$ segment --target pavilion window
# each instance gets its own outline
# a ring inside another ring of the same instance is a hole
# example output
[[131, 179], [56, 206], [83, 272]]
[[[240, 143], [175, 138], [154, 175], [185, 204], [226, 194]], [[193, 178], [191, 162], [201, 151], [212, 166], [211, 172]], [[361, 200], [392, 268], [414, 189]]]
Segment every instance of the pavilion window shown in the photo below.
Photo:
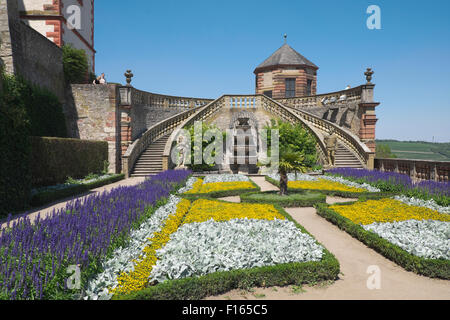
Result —
[[308, 96], [312, 95], [312, 81], [311, 79], [307, 79], [306, 95]]
[[294, 97], [296, 96], [296, 92], [295, 88], [296, 80], [295, 78], [289, 78], [285, 79], [285, 97], [287, 98]]

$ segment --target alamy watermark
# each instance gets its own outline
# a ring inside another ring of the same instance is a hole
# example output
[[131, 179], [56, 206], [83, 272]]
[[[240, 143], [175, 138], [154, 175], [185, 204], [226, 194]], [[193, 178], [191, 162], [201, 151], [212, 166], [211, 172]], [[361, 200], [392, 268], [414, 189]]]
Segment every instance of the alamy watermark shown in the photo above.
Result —
[[381, 28], [381, 10], [379, 6], [377, 5], [371, 5], [367, 8], [366, 13], [370, 15], [367, 19], [366, 24], [368, 29], [371, 30], [380, 30]]
[[67, 19], [67, 25], [70, 30], [80, 30], [82, 26], [81, 23], [81, 8], [77, 5], [69, 5], [66, 11], [67, 15], [66, 21]]
[[367, 280], [366, 284], [368, 289], [371, 290], [380, 290], [381, 288], [381, 271], [378, 265], [372, 265], [367, 268], [366, 274], [370, 274], [370, 275]]
[[195, 121], [194, 126], [193, 137], [190, 131], [185, 129], [180, 129], [175, 137], [176, 146], [171, 151], [171, 162], [179, 167], [204, 164], [213, 165], [228, 165], [232, 164], [243, 165], [247, 164], [265, 166], [275, 171], [278, 167], [279, 153], [279, 131], [270, 129], [256, 129], [246, 130], [238, 128], [228, 129], [223, 131], [217, 128], [209, 129], [203, 132], [203, 121]]
[[70, 290], [79, 290], [81, 287], [81, 273], [80, 266], [78, 265], [71, 265], [67, 268], [66, 273], [70, 275], [67, 279], [66, 282], [67, 288]]

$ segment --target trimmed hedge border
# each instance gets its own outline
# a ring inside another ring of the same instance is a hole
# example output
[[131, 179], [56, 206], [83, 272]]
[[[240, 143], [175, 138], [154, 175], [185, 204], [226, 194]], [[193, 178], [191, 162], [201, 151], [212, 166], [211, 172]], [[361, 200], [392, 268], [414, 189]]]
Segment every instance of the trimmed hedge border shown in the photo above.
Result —
[[[336, 196], [346, 198], [355, 198], [378, 199], [391, 197], [397, 195], [397, 193], [379, 192], [360, 192], [362, 193], [354, 192], [350, 192], [331, 190], [326, 190], [304, 189], [293, 189], [289, 188], [288, 190], [295, 193], [308, 191], [321, 193], [330, 196]], [[268, 182], [278, 187], [279, 189], [279, 182], [267, 176], [264, 178]]]
[[60, 183], [64, 183], [69, 176], [75, 179], [81, 179], [91, 173], [98, 173], [104, 170], [105, 163], [108, 159], [108, 143], [105, 141], [94, 141], [74, 139], [43, 137], [31, 137], [32, 150], [31, 159], [31, 163], [32, 185], [38, 187], [55, 185]]
[[[200, 277], [192, 277], [175, 280], [169, 280], [134, 293], [125, 295], [115, 295], [112, 300], [197, 300], [224, 293], [234, 289], [247, 289], [259, 286], [265, 287], [310, 284], [314, 284], [322, 281], [331, 280], [336, 280], [340, 271], [340, 266], [338, 261], [324, 246], [324, 254], [322, 260], [317, 262], [291, 263], [248, 269], [242, 269], [208, 274]], [[291, 221], [303, 232], [315, 238], [300, 225], [280, 206], [275, 204], [274, 206], [285, 216], [287, 220]]]
[[179, 196], [190, 200], [195, 200], [201, 198], [207, 198], [205, 199], [211, 198], [215, 199], [216, 198], [228, 197], [233, 196], [237, 196], [243, 193], [256, 192], [260, 192], [261, 188], [251, 180], [250, 179], [251, 184], [256, 188], [252, 189], [239, 189], [231, 190], [219, 191], [207, 193], [201, 193], [183, 194], [179, 194]]
[[[277, 191], [269, 191], [267, 192], [256, 192], [241, 194], [240, 197], [242, 203], [268, 203], [273, 204], [275, 203], [283, 207], [312, 207], [316, 204], [322, 203], [326, 203], [326, 195], [322, 193], [305, 192], [299, 193], [293, 193], [287, 196], [280, 196]], [[252, 198], [252, 195], [278, 195], [278, 197], [274, 199], [258, 199]], [[291, 195], [304, 195], [306, 199], [290, 199]], [[311, 196], [307, 199], [306, 196]]]
[[86, 184], [78, 184], [71, 187], [66, 188], [58, 190], [51, 190], [43, 191], [32, 196], [31, 203], [32, 206], [35, 207], [41, 206], [58, 200], [77, 195], [84, 193], [96, 188], [116, 182], [124, 179], [126, 175], [122, 174], [118, 174], [101, 180], [99, 180]]
[[[325, 204], [320, 204], [316, 206], [317, 214], [323, 217], [366, 245], [379, 253], [388, 259], [403, 267], [405, 270], [429, 277], [450, 280], [450, 261], [441, 259], [428, 259], [419, 257], [411, 254], [405, 250], [374, 233], [366, 230], [361, 226], [342, 216], [330, 208]], [[356, 202], [351, 202], [338, 205], [351, 205]]]

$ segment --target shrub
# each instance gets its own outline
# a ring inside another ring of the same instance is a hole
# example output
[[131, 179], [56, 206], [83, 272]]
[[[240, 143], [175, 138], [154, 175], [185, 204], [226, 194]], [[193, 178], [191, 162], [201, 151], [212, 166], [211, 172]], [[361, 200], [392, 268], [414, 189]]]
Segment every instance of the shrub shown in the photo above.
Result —
[[0, 156], [0, 217], [6, 215], [11, 211], [21, 210], [25, 208], [29, 197], [31, 186], [31, 174], [29, 165], [29, 161], [31, 154], [31, 145], [28, 137], [30, 133], [30, 120], [24, 100], [21, 93], [24, 89], [25, 84], [14, 77], [5, 75], [1, 72], [0, 77], [2, 78], [0, 92], [0, 145], [1, 149]]
[[32, 186], [40, 186], [53, 185], [65, 182], [68, 177], [77, 178], [82, 178], [91, 173], [101, 173], [104, 167], [104, 161], [108, 159], [108, 146], [107, 142], [99, 141], [89, 141], [74, 139], [48, 138], [32, 137], [32, 159], [31, 163], [32, 181]]
[[85, 51], [81, 49], [76, 49], [69, 44], [67, 44], [62, 47], [63, 51], [63, 65], [65, 78], [67, 82], [72, 83], [85, 83], [88, 78], [88, 66], [87, 57]]
[[283, 207], [311, 207], [319, 203], [326, 203], [326, 195], [319, 193], [306, 192], [296, 193], [292, 193], [283, 197], [276, 192], [270, 191], [271, 192], [252, 193], [240, 194], [241, 202], [250, 203], [267, 203], [278, 204]]
[[104, 179], [89, 183], [85, 184], [75, 184], [69, 187], [61, 189], [51, 190], [47, 190], [39, 192], [35, 194], [31, 197], [31, 205], [36, 207], [37, 206], [41, 206], [63, 198], [75, 196], [96, 188], [116, 182], [125, 178], [124, 174], [117, 174]]

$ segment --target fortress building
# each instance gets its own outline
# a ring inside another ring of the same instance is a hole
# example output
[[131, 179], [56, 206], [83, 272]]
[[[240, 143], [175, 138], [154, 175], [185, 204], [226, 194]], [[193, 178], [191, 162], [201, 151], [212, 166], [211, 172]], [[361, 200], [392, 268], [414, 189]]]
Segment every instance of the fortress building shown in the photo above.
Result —
[[317, 71], [319, 68], [313, 63], [296, 51], [286, 43], [274, 53], [254, 70], [256, 77], [256, 94], [263, 94], [271, 98], [277, 99], [282, 98], [288, 98], [304, 96], [311, 96], [316, 94], [317, 86]]
[[[94, 31], [94, 0], [18, 0], [18, 8], [21, 20], [26, 24], [34, 29], [46, 37], [60, 47], [65, 44], [69, 43], [78, 49], [83, 49], [87, 54], [90, 71], [95, 72], [95, 66]], [[70, 23], [76, 23], [77, 21], [80, 25], [75, 28], [71, 28]]]

